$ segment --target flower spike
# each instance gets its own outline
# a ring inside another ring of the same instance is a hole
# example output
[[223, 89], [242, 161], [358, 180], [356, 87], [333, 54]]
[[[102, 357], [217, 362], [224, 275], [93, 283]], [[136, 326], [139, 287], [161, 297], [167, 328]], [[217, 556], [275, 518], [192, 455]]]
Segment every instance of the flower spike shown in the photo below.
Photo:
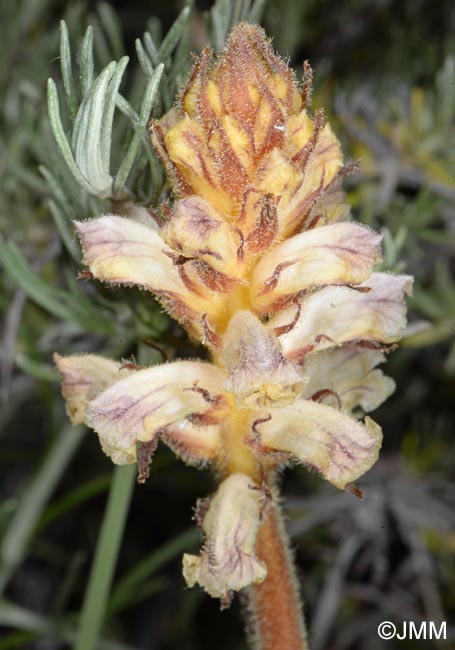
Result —
[[85, 422], [98, 434], [103, 450], [118, 464], [138, 462], [140, 482], [144, 481], [159, 439], [186, 462], [199, 465], [213, 464], [221, 483], [206, 507], [197, 510], [205, 541], [200, 555], [184, 555], [183, 572], [188, 586], [199, 585], [227, 606], [234, 592], [247, 588], [261, 648], [307, 648], [298, 610], [298, 594], [279, 510], [276, 481], [278, 470], [292, 461], [309, 466], [337, 488], [362, 493], [352, 486], [377, 460], [382, 438], [381, 428], [365, 415], [391, 395], [395, 384], [376, 367], [384, 361], [383, 349], [399, 341], [406, 323], [405, 295], [411, 292], [412, 277], [373, 271], [381, 256], [381, 236], [363, 225], [346, 221], [350, 212], [341, 188], [342, 177], [354, 169], [344, 164], [340, 144], [321, 111], [310, 113], [311, 69], [306, 64], [303, 88], [258, 26], [240, 23], [233, 30], [219, 55], [206, 48], [198, 59], [174, 108], [151, 126], [153, 144], [166, 168], [174, 200], [161, 211], [167, 219], [154, 221], [143, 207], [126, 204], [114, 206], [127, 216], [111, 214], [75, 223], [91, 277], [112, 284], [137, 285], [153, 293], [195, 340], [207, 347], [212, 362], [184, 360], [147, 368], [128, 366], [93, 355], [54, 358], [63, 378], [63, 393], [72, 422]]

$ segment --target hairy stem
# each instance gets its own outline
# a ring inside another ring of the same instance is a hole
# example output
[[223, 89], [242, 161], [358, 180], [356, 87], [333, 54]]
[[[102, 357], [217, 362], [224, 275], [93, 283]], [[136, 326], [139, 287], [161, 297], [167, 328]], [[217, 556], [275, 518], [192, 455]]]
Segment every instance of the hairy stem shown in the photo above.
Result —
[[257, 539], [257, 556], [266, 563], [268, 572], [265, 581], [248, 589], [247, 624], [256, 650], [276, 650], [282, 648], [288, 650], [309, 650], [303, 615], [303, 610], [288, 541], [278, 503], [274, 498], [265, 511]]

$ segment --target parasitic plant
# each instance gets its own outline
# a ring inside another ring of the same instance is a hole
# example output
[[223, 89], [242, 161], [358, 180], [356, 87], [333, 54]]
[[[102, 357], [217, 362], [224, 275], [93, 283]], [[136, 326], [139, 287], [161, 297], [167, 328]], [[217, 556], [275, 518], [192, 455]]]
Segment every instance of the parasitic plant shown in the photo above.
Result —
[[364, 414], [376, 408], [394, 390], [394, 383], [376, 367], [384, 360], [384, 351], [400, 339], [405, 325], [404, 294], [410, 291], [411, 277], [373, 271], [381, 259], [380, 236], [364, 226], [347, 221], [349, 210], [340, 187], [342, 178], [353, 166], [344, 166], [339, 142], [320, 112], [310, 114], [311, 69], [306, 65], [304, 83], [300, 86], [288, 65], [275, 54], [261, 28], [243, 23], [236, 26], [219, 56], [207, 49], [200, 55], [174, 108], [151, 126], [153, 145], [164, 163], [174, 198], [172, 206], [162, 208], [166, 218], [129, 206], [127, 216], [110, 214], [76, 224], [86, 264], [92, 277], [111, 284], [136, 285], [152, 292], [191, 337], [206, 346], [212, 361], [180, 360], [145, 369], [93, 355], [54, 357], [62, 377], [68, 413], [74, 423], [84, 422], [97, 432], [103, 450], [117, 464], [137, 463], [140, 483], [146, 479], [150, 460], [160, 439], [186, 462], [212, 466], [220, 483], [215, 495], [199, 504], [196, 515], [205, 539], [200, 556], [184, 555], [183, 572], [189, 587], [197, 584], [227, 607], [235, 591], [244, 590], [249, 634], [260, 650], [308, 648], [297, 585], [280, 509], [276, 474], [288, 462], [304, 463], [338, 488], [361, 494], [353, 483], [376, 462], [381, 442], [381, 428]]

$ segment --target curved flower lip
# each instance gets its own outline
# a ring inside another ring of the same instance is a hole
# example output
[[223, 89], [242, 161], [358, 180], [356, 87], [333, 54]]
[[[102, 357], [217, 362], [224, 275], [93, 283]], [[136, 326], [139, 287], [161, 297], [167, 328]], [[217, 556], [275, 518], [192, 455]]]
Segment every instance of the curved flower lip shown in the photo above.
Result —
[[252, 300], [256, 310], [262, 313], [273, 310], [274, 303], [278, 303], [285, 298], [291, 297], [306, 289], [327, 284], [358, 284], [368, 278], [374, 265], [381, 260], [380, 248], [381, 236], [365, 227], [351, 223], [336, 223], [301, 233], [275, 246], [260, 260], [253, 273], [251, 287]]
[[395, 382], [375, 367], [385, 361], [385, 354], [379, 350], [360, 349], [351, 347], [341, 347], [321, 351], [309, 358], [304, 365], [304, 371], [308, 378], [308, 382], [305, 386], [301, 396], [306, 399], [312, 399], [337, 408], [349, 413], [360, 407], [364, 413], [374, 410], [394, 392]]
[[87, 400], [120, 379], [130, 374], [131, 370], [122, 367], [121, 363], [110, 360], [97, 355], [87, 354], [64, 357], [54, 353], [53, 359], [62, 377], [62, 392], [66, 402], [67, 412], [73, 424], [81, 424], [85, 420]]
[[84, 255], [83, 260], [96, 279], [115, 284], [137, 285], [146, 288], [162, 299], [173, 316], [190, 324], [198, 333], [202, 333], [201, 319], [204, 313], [210, 318], [211, 314], [218, 313], [222, 305], [222, 297], [202, 284], [188, 281], [183, 271], [175, 262], [175, 252], [162, 239], [156, 230], [135, 221], [114, 215], [106, 215], [99, 218], [76, 223]]
[[364, 425], [349, 416], [329, 406], [309, 400], [300, 399], [293, 404], [281, 409], [275, 409], [266, 417], [258, 419], [251, 424], [254, 435], [250, 444], [257, 447], [259, 452], [266, 453], [281, 452], [313, 468], [327, 480], [340, 489], [344, 489], [368, 470], [377, 460], [382, 439], [381, 428], [367, 416]]
[[[222, 384], [225, 376], [213, 365], [198, 361], [179, 361], [150, 368], [137, 370], [95, 355], [87, 355], [63, 357], [56, 354], [54, 360], [62, 376], [63, 394], [66, 400], [68, 413], [75, 424], [85, 422], [98, 433], [101, 445], [106, 454], [117, 464], [130, 464], [138, 459], [137, 442], [156, 444], [158, 435], [188, 463], [197, 463], [214, 460], [220, 452], [221, 444], [219, 423], [225, 416], [226, 403]], [[154, 450], [153, 444], [149, 449]]]
[[101, 439], [105, 440], [113, 448], [132, 452], [136, 447], [137, 442], [151, 443], [158, 434], [171, 425], [176, 426], [187, 419], [193, 420], [204, 424], [213, 424], [220, 420], [227, 405], [223, 396], [222, 382], [224, 378], [222, 373], [213, 365], [196, 361], [179, 361], [137, 371], [126, 378], [115, 383], [88, 403], [85, 419], [86, 423], [97, 432]]
[[200, 556], [185, 554], [183, 558], [183, 573], [188, 586], [192, 587], [198, 582], [211, 596], [228, 600], [230, 591], [237, 591], [255, 583], [262, 582], [266, 576], [267, 571], [264, 563], [257, 559], [255, 552], [256, 537], [260, 522], [262, 491], [245, 474], [235, 473], [222, 481], [208, 508], [203, 520], [202, 526], [205, 537], [205, 544]]
[[[302, 300], [297, 321], [279, 337], [285, 355], [296, 360], [303, 360], [309, 352], [339, 345], [364, 343], [375, 345], [394, 343], [400, 339], [406, 324], [406, 307], [403, 295], [411, 293], [413, 277], [409, 276], [384, 273], [373, 273], [368, 279], [359, 285], [361, 289], [368, 288], [367, 292], [359, 291], [346, 287], [325, 287], [313, 293]], [[268, 327], [276, 330], [293, 321], [294, 313], [292, 309], [287, 309], [269, 321]]]
[[223, 338], [223, 363], [229, 374], [224, 384], [225, 389], [234, 395], [239, 408], [260, 409], [266, 407], [283, 406], [294, 401], [301, 391], [307, 379], [297, 365], [283, 356], [279, 341], [260, 321], [251, 311], [238, 311], [230, 322]]

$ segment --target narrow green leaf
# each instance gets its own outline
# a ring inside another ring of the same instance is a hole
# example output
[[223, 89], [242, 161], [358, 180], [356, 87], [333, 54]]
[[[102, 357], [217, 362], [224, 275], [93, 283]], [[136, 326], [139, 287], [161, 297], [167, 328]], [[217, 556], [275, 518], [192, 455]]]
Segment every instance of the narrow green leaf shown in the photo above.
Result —
[[426, 291], [417, 286], [416, 285], [412, 297], [408, 298], [408, 302], [413, 308], [418, 310], [427, 317], [433, 320], [440, 320], [444, 318], [444, 307], [438, 300], [434, 292]]
[[64, 293], [49, 286], [44, 282], [31, 270], [22, 254], [14, 244], [6, 242], [0, 237], [0, 259], [5, 269], [12, 278], [26, 293], [31, 299], [58, 318], [65, 320], [71, 319], [71, 313], [63, 302]]
[[26, 167], [30, 164], [28, 160], [23, 162], [11, 156], [11, 152], [8, 154], [5, 146], [0, 146], [0, 158], [8, 171], [16, 178], [16, 181], [20, 181], [20, 185], [24, 187], [28, 187], [31, 191], [37, 195], [45, 194], [46, 190], [45, 184], [42, 181], [34, 172]]
[[74, 214], [69, 204], [68, 198], [60, 182], [57, 178], [48, 168], [41, 164], [38, 169], [45, 180], [47, 185], [53, 196], [59, 204], [62, 211], [64, 211], [66, 217], [69, 219], [74, 218]]
[[68, 31], [65, 21], [60, 21], [60, 58], [62, 78], [68, 107], [71, 118], [74, 119], [77, 113], [78, 104], [76, 94], [72, 72], [72, 68], [71, 55]]
[[[91, 90], [84, 98], [78, 111], [74, 126], [72, 141], [76, 163], [81, 173], [95, 190], [94, 194], [100, 197], [105, 197], [109, 195], [111, 190], [112, 180], [109, 170], [110, 140], [110, 130], [108, 141], [105, 134], [105, 121], [110, 83], [117, 70], [116, 62], [110, 62], [104, 69], [95, 81]], [[113, 127], [111, 122], [109, 128]]]
[[66, 137], [60, 115], [60, 109], [57, 89], [55, 83], [52, 79], [48, 79], [48, 110], [51, 127], [54, 136], [61, 153], [68, 167], [76, 180], [83, 189], [89, 193], [96, 195], [97, 191], [87, 180], [82, 174], [74, 159], [69, 143]]
[[7, 243], [0, 236], [0, 260], [11, 277], [25, 292], [29, 297], [46, 310], [61, 320], [79, 323], [83, 328], [111, 335], [115, 330], [112, 320], [106, 316], [89, 301], [77, 288], [70, 294], [49, 286], [33, 272], [20, 251], [13, 243]]
[[179, 88], [181, 81], [186, 76], [191, 64], [189, 36], [189, 30], [185, 30], [182, 35], [173, 55], [173, 59], [171, 75], [177, 88]]
[[[72, 319], [76, 322], [80, 323], [85, 330], [112, 335], [116, 333], [116, 325], [111, 313], [107, 313], [99, 304], [94, 302], [82, 292], [80, 283], [77, 279], [72, 268], [67, 265], [64, 269], [66, 283], [70, 293], [65, 295], [72, 314]], [[112, 305], [108, 305], [108, 309], [112, 312]]]
[[112, 141], [112, 131], [113, 119], [119, 87], [128, 62], [129, 58], [125, 56], [118, 62], [109, 84], [108, 92], [106, 96], [106, 104], [103, 118], [101, 134], [101, 153], [103, 164], [109, 170], [110, 158], [110, 153]]
[[164, 38], [158, 50], [158, 60], [165, 63], [171, 55], [174, 49], [182, 35], [189, 17], [190, 11], [190, 7], [185, 7], [181, 12]]
[[51, 199], [46, 202], [53, 217], [61, 238], [66, 248], [76, 263], [80, 263], [81, 259], [81, 253], [69, 221], [66, 216], [57, 204]]
[[83, 604], [75, 650], [96, 650], [99, 646], [101, 630], [105, 615], [108, 596], [115, 569], [136, 475], [136, 465], [115, 467], [107, 505], [97, 544], [95, 555]]
[[80, 443], [85, 432], [83, 427], [67, 426], [55, 439], [41, 467], [26, 489], [21, 498], [18, 507], [4, 536], [0, 550], [0, 593], [2, 592], [17, 567], [22, 561], [27, 551], [28, 542], [35, 527], [50, 497], [65, 471]]
[[[131, 122], [136, 129], [140, 123], [140, 118], [131, 105], [122, 95], [118, 94], [117, 99], [117, 107]], [[150, 165], [158, 169], [157, 162], [153, 152], [150, 137], [145, 133], [142, 135], [145, 153]]]
[[229, 25], [231, 10], [231, 0], [218, 0], [212, 7], [210, 11], [211, 32], [213, 44], [216, 50], [220, 50], [225, 43]]
[[165, 112], [171, 109], [174, 103], [175, 98], [173, 88], [173, 81], [171, 81], [168, 75], [164, 69], [163, 71], [162, 78], [161, 91], [161, 95], [164, 107]]
[[106, 491], [109, 487], [111, 480], [111, 475], [103, 475], [85, 483], [72, 490], [50, 505], [43, 514], [37, 525], [35, 533], [38, 533], [45, 528], [51, 523], [68, 512], [97, 495]]
[[107, 65], [113, 58], [111, 49], [105, 32], [102, 27], [100, 19], [98, 15], [91, 15], [91, 24], [93, 24], [94, 32], [94, 48], [95, 58], [103, 65]]
[[145, 32], [143, 36], [145, 49], [151, 60], [154, 67], [157, 67], [161, 61], [158, 54], [158, 51], [153, 40], [152, 36], [149, 32]]
[[149, 120], [150, 116], [157, 94], [160, 81], [164, 68], [164, 64], [160, 64], [148, 82], [145, 91], [138, 123], [129, 147], [123, 159], [114, 181], [114, 195], [119, 194], [123, 188], [136, 158], [139, 147]]
[[449, 376], [455, 375], [455, 342], [454, 342], [451, 347], [449, 351], [449, 353], [444, 364], [444, 368], [446, 372]]
[[57, 382], [59, 379], [59, 374], [56, 369], [56, 368], [47, 364], [35, 361], [23, 353], [18, 353], [15, 358], [16, 366], [22, 370], [28, 375], [45, 382]]
[[153, 67], [151, 62], [144, 48], [140, 39], [136, 39], [135, 44], [137, 54], [140, 65], [143, 72], [147, 77], [151, 77], [153, 73]]
[[152, 576], [157, 571], [182, 552], [190, 550], [195, 546], [201, 536], [195, 528], [191, 528], [186, 530], [146, 556], [132, 569], [121, 579], [115, 587], [109, 602], [109, 607], [110, 611], [115, 611], [121, 608], [128, 600], [130, 596], [141, 583]]
[[41, 634], [45, 634], [48, 630], [44, 618], [35, 613], [11, 603], [11, 604], [1, 599], [0, 604], [0, 624], [20, 629], [32, 631]]
[[52, 608], [52, 613], [54, 620], [61, 620], [68, 605], [69, 601], [77, 586], [85, 569], [86, 559], [86, 555], [85, 550], [79, 549], [74, 552], [69, 560], [67, 560], [63, 575], [59, 580], [54, 594]]
[[30, 644], [30, 642], [34, 640], [35, 636], [33, 633], [26, 631], [20, 631], [6, 634], [0, 643], [0, 650], [14, 650], [18, 649], [20, 650]]
[[233, 0], [231, 6], [231, 13], [229, 23], [228, 32], [238, 23], [242, 22], [243, 20], [247, 20], [250, 10], [251, 0]]
[[441, 231], [431, 228], [424, 228], [418, 231], [418, 235], [422, 240], [436, 244], [442, 245], [447, 244], [447, 233], [441, 229]]
[[259, 24], [262, 20], [267, 2], [267, 0], [254, 0], [249, 15], [249, 19], [248, 17], [249, 22]]
[[97, 10], [100, 17], [101, 24], [108, 37], [114, 57], [118, 59], [123, 56], [124, 51], [121, 26], [117, 15], [111, 6], [107, 2], [102, 2], [97, 6]]
[[401, 346], [415, 348], [428, 347], [449, 339], [452, 339], [454, 334], [454, 326], [453, 321], [442, 320], [441, 322], [437, 323], [422, 331], [410, 336], [405, 337], [400, 343]]
[[93, 46], [93, 26], [88, 26], [83, 39], [79, 53], [78, 61], [80, 72], [80, 81], [83, 97], [87, 94], [92, 86], [94, 75]]
[[152, 37], [154, 43], [159, 46], [163, 40], [162, 29], [162, 24], [160, 19], [155, 16], [151, 16], [146, 23], [146, 27]]
[[[49, 636], [60, 639], [73, 647], [76, 636], [76, 633], [72, 626], [64, 622], [57, 627], [55, 625], [55, 621], [48, 619], [25, 608], [16, 605], [5, 600], [0, 600], [0, 625], [4, 626], [11, 627], [30, 632], [42, 639], [44, 637]], [[140, 650], [136, 648], [119, 642], [104, 639], [100, 639], [97, 650]]]
[[108, 608], [108, 615], [109, 617], [137, 604], [143, 600], [164, 590], [169, 587], [169, 581], [163, 577], [158, 577], [142, 583], [132, 591], [125, 594], [125, 598], [114, 607], [112, 608]]

